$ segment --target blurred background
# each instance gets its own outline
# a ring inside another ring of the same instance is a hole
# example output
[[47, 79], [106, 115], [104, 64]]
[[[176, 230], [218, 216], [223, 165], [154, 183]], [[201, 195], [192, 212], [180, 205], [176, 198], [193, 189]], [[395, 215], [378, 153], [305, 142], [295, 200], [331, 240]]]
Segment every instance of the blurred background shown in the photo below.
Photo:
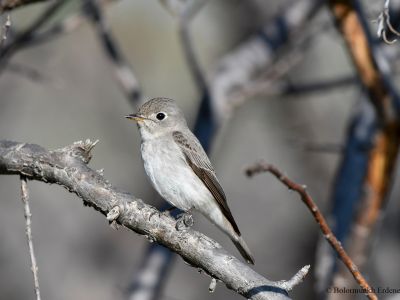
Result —
[[[352, 128], [357, 116], [369, 124], [375, 123], [373, 109], [363, 91], [342, 37], [335, 28], [329, 7], [322, 1], [242, 1], [236, 0], [200, 1], [185, 15], [189, 1], [124, 0], [99, 2], [70, 0], [58, 7], [45, 24], [29, 35], [21, 37], [54, 3], [40, 3], [3, 13], [0, 19], [3, 25], [10, 16], [11, 26], [0, 54], [0, 138], [38, 144], [49, 149], [55, 149], [86, 138], [99, 139], [89, 166], [94, 169], [104, 169], [105, 177], [115, 186], [127, 191], [157, 207], [163, 207], [164, 202], [158, 198], [145, 175], [140, 154], [140, 137], [136, 126], [123, 117], [134, 111], [137, 105], [153, 97], [162, 96], [176, 100], [203, 143], [209, 145], [209, 153], [236, 220], [256, 260], [255, 270], [270, 280], [288, 279], [304, 265], [311, 264], [311, 271], [304, 281], [291, 292], [292, 299], [321, 299], [332, 296], [324, 292], [339, 269], [332, 266], [335, 256], [328, 251], [317, 224], [296, 193], [290, 191], [269, 174], [247, 179], [244, 174], [245, 167], [262, 158], [275, 165], [296, 182], [306, 185], [309, 192], [333, 224], [342, 216], [349, 225], [341, 234], [344, 241], [357, 214], [351, 210], [361, 206], [355, 199], [353, 208], [338, 216], [337, 183], [343, 181], [344, 194], [348, 194], [345, 183], [355, 186], [351, 181], [366, 169], [349, 164], [347, 176], [340, 179]], [[33, 235], [43, 299], [119, 299], [144, 300], [241, 299], [238, 295], [219, 283], [214, 294], [207, 292], [210, 279], [164, 249], [158, 250], [143, 237], [122, 228], [115, 232], [101, 214], [83, 205], [82, 201], [59, 186], [30, 181]], [[0, 299], [34, 299], [19, 181], [15, 176], [0, 176]], [[390, 180], [393, 184], [369, 238], [362, 269], [373, 286], [399, 288], [399, 191], [395, 170]], [[384, 45], [375, 37], [376, 25], [372, 24], [383, 8], [383, 1], [362, 1], [362, 13], [374, 38], [371, 44], [380, 48], [395, 73], [399, 44]], [[196, 214], [194, 228], [215, 239], [234, 255], [239, 256], [229, 239], [200, 215]], [[375, 139], [359, 132], [371, 145]], [[396, 295], [382, 294], [379, 298], [388, 299]], [[187, 53], [194, 54], [194, 60], [187, 60]], [[160, 255], [149, 255], [150, 251], [159, 251]], [[395, 74], [388, 77], [395, 84]], [[96, 7], [102, 14], [96, 16]]]

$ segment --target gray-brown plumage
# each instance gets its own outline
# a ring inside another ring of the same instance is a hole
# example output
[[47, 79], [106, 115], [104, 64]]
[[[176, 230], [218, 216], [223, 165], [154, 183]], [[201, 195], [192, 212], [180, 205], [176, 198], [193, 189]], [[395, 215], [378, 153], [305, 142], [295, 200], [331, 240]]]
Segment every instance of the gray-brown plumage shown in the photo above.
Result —
[[237, 234], [241, 235], [241, 234], [228, 206], [225, 194], [220, 184], [219, 183], [214, 170], [205, 152], [202, 147], [198, 141], [192, 139], [193, 143], [191, 145], [187, 139], [182, 132], [174, 131], [172, 134], [176, 143], [180, 146], [186, 158], [189, 165], [195, 173], [203, 182], [214, 197], [226, 218], [230, 221], [234, 229]]
[[216, 176], [214, 169], [200, 143], [188, 128], [182, 112], [172, 99], [165, 98], [155, 98], [145, 103], [139, 110], [137, 114], [126, 116], [137, 121], [142, 139], [141, 151], [145, 169], [154, 187], [162, 197], [174, 206], [184, 211], [188, 211], [194, 208], [199, 211], [229, 236], [247, 262], [254, 264], [254, 259], [248, 247], [244, 241], [237, 225], [228, 206], [225, 194]]

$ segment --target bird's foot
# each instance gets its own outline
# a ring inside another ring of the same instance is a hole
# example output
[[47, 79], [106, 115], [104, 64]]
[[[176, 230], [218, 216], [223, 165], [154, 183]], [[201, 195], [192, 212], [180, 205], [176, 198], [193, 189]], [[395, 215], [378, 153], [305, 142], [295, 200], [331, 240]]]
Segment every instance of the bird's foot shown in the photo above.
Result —
[[178, 208], [171, 206], [173, 207], [170, 207], [162, 211], [162, 214], [170, 217], [174, 217], [174, 211], [177, 210], [178, 210]]
[[183, 230], [192, 226], [193, 226], [194, 222], [192, 215], [190, 211], [189, 211], [179, 215], [176, 224], [176, 229], [179, 231]]

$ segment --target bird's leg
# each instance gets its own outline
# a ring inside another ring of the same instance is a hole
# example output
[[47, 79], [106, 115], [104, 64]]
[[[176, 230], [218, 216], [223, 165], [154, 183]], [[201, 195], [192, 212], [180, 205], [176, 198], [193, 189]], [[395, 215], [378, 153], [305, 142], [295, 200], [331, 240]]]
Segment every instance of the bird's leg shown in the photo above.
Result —
[[192, 215], [191, 210], [189, 210], [179, 215], [176, 223], [176, 228], [178, 231], [183, 230], [192, 226], [193, 226], [194, 222]]
[[176, 210], [178, 210], [178, 208], [173, 206], [170, 207], [162, 211], [162, 215], [163, 214], [174, 217], [173, 211], [174, 212]]
[[164, 215], [168, 217], [173, 217], [174, 219], [174, 215], [170, 213], [174, 211], [174, 210], [178, 210], [179, 209], [173, 206], [171, 206], [167, 208], [160, 212], [161, 211], [154, 212], [151, 214], [150, 215], [149, 220], [151, 220], [151, 219], [154, 215], [158, 214], [158, 217], [162, 217], [160, 216]]

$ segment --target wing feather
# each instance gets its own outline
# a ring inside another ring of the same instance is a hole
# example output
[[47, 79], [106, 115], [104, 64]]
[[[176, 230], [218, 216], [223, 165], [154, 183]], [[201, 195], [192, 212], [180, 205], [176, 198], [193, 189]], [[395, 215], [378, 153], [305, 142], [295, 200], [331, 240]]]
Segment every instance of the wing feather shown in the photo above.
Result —
[[194, 135], [190, 139], [191, 143], [189, 143], [189, 137], [180, 131], [174, 131], [173, 134], [174, 141], [178, 144], [184, 154], [185, 157], [188, 164], [211, 193], [219, 206], [224, 215], [229, 221], [237, 234], [240, 236], [240, 232], [231, 212], [228, 206], [225, 194], [215, 174], [215, 172], [202, 146]]

